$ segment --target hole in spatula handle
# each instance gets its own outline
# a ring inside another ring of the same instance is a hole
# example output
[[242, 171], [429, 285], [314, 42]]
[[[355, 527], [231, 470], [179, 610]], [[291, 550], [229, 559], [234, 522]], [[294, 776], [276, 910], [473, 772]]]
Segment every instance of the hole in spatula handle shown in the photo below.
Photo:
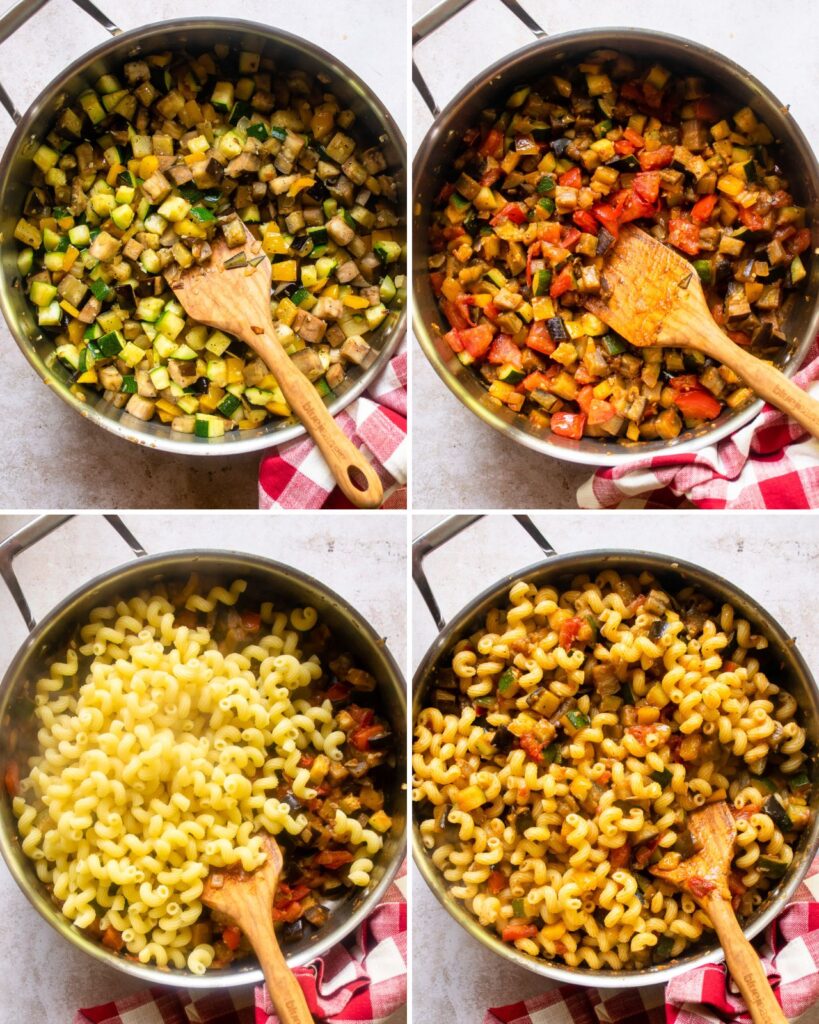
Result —
[[369, 483], [363, 471], [357, 466], [349, 466], [347, 470], [347, 474], [350, 481], [355, 488], [363, 493], [367, 491]]

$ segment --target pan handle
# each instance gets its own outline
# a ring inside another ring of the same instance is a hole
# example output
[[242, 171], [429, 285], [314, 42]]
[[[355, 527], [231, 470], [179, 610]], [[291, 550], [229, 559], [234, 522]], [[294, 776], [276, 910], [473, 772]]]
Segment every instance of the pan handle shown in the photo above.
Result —
[[[443, 25], [463, 9], [471, 4], [474, 0], [443, 0], [430, 10], [413, 25], [412, 38], [413, 50], [416, 45]], [[546, 37], [547, 33], [521, 5], [517, 0], [499, 0], [503, 5], [521, 21], [523, 25], [531, 31], [536, 38]], [[438, 116], [440, 109], [418, 67], [413, 56], [412, 69], [412, 81], [434, 118]]]
[[[19, 0], [0, 16], [0, 43], [4, 42], [50, 1], [48, 0]], [[90, 0], [72, 0], [76, 6], [96, 21], [114, 37], [123, 31]], [[0, 84], [0, 103], [17, 125], [22, 116], [1, 81]]]
[[[456, 515], [448, 517], [413, 541], [412, 550], [412, 571], [413, 579], [431, 614], [439, 630], [444, 630], [445, 621], [423, 568], [423, 560], [427, 555], [482, 518], [482, 513], [473, 515]], [[534, 524], [529, 516], [524, 514], [516, 514], [512, 516], [538, 545], [547, 557], [555, 556], [556, 551]]]
[[[29, 630], [34, 629], [36, 623], [25, 596], [13, 568], [13, 561], [16, 556], [34, 545], [73, 517], [72, 515], [44, 515], [36, 518], [17, 531], [0, 544], [0, 576], [6, 584]], [[117, 515], [105, 515], [104, 518], [111, 526], [126, 542], [137, 557], [145, 556], [147, 552]]]

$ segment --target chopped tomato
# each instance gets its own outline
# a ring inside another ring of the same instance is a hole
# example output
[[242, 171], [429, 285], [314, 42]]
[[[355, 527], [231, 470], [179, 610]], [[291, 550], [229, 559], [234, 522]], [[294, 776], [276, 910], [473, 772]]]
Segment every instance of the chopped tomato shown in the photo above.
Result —
[[13, 797], [19, 795], [20, 779], [19, 766], [17, 761], [10, 761], [7, 765], [5, 770], [4, 779], [5, 788], [8, 794]]
[[584, 413], [588, 414], [592, 402], [594, 397], [593, 388], [590, 386], [584, 386], [577, 395], [576, 401], [580, 408]]
[[459, 306], [447, 300], [441, 300], [441, 307], [451, 327], [457, 330], [464, 330], [472, 326], [470, 321]]
[[695, 101], [693, 105], [694, 118], [714, 123], [720, 119], [719, 112], [712, 98], [706, 97]]
[[454, 329], [443, 335], [443, 340], [449, 345], [453, 352], [457, 353], [463, 351], [463, 345], [460, 339], [460, 332]]
[[546, 242], [556, 246], [560, 242], [561, 234], [561, 226], [559, 222], [555, 221], [538, 222], [538, 235], [541, 242]]
[[276, 905], [272, 910], [272, 915], [274, 922], [280, 922], [291, 923], [297, 921], [301, 916], [302, 912], [302, 908], [299, 902], [295, 901], [280, 906]]
[[618, 155], [625, 156], [633, 155], [635, 148], [633, 144], [625, 139], [619, 139], [614, 144], [615, 151]]
[[709, 220], [716, 205], [718, 197], [715, 192], [714, 194], [704, 196], [696, 202], [692, 209], [691, 214], [693, 220], [699, 224], [703, 224]]
[[319, 866], [326, 867], [331, 870], [335, 870], [344, 865], [352, 862], [354, 858], [353, 854], [346, 850], [324, 850], [314, 857], [313, 863]]
[[108, 926], [103, 934], [101, 940], [103, 945], [115, 951], [119, 952], [123, 949], [125, 944], [122, 938], [121, 933], [111, 926]]
[[672, 162], [674, 154], [674, 147], [668, 145], [664, 145], [653, 151], [643, 151], [638, 157], [641, 167], [644, 171], [657, 170], [662, 169], [669, 166]]
[[358, 750], [367, 752], [370, 748], [370, 740], [381, 735], [383, 731], [382, 726], [377, 725], [364, 725], [350, 733], [350, 743]]
[[557, 298], [569, 291], [575, 289], [575, 282], [570, 268], [566, 266], [553, 281], [550, 288], [550, 297]]
[[229, 925], [223, 929], [222, 935], [222, 939], [225, 944], [230, 950], [235, 951], [239, 947], [241, 940], [241, 931], [237, 926]]
[[307, 754], [302, 754], [299, 760], [299, 765], [302, 767], [308, 768], [312, 766], [315, 759], [311, 756]]
[[591, 402], [588, 411], [588, 422], [590, 426], [600, 425], [609, 421], [616, 415], [616, 410], [608, 401], [595, 398]]
[[497, 225], [506, 220], [510, 221], [518, 225], [524, 224], [528, 220], [526, 210], [520, 203], [507, 203], [501, 210], [492, 217], [490, 222], [493, 226]]
[[598, 204], [592, 208], [592, 213], [597, 219], [609, 232], [614, 238], [618, 237], [619, 229], [619, 218], [618, 213], [614, 206], [607, 204]]
[[727, 332], [729, 338], [737, 344], [744, 347], [749, 347], [752, 343], [752, 337], [743, 332], [733, 331]]
[[629, 189], [625, 189], [618, 192], [610, 203], [604, 204], [598, 204], [592, 209], [592, 213], [607, 229], [614, 237], [618, 237], [618, 232], [621, 225], [640, 218], [653, 216], [656, 211], [655, 205], [647, 201], [635, 192]]
[[195, 629], [197, 625], [197, 612], [188, 609], [186, 609], [178, 613], [175, 620], [175, 625], [178, 627], [186, 627], [190, 629]]
[[552, 379], [560, 372], [556, 366], [547, 373], [536, 371], [525, 377], [522, 383], [524, 390], [529, 391], [537, 389], [549, 390]]
[[717, 888], [716, 884], [709, 879], [695, 876], [688, 879], [688, 887], [693, 895], [699, 899], [703, 899]]
[[492, 156], [497, 158], [502, 154], [504, 137], [502, 132], [495, 128], [491, 128], [478, 151], [483, 156]]
[[546, 326], [545, 321], [534, 321], [529, 330], [526, 341], [526, 345], [533, 350], [545, 355], [550, 355], [556, 349], [556, 344], [550, 335]]
[[582, 231], [596, 235], [598, 233], [599, 227], [592, 214], [586, 210], [579, 210], [574, 212], [573, 217], [574, 222]]
[[659, 196], [660, 182], [660, 174], [656, 171], [648, 171], [636, 174], [633, 180], [632, 186], [636, 195], [646, 203], [652, 203], [656, 202]]
[[740, 206], [738, 209], [739, 218], [744, 226], [753, 231], [758, 231], [765, 230], [767, 226], [767, 217], [759, 213], [753, 208], [745, 208]]
[[440, 296], [445, 278], [445, 273], [441, 271], [430, 272], [430, 282], [436, 296]]
[[503, 941], [512, 942], [525, 938], [531, 938], [537, 935], [538, 928], [534, 925], [522, 924], [516, 925], [508, 925], [503, 928], [502, 935]]
[[622, 84], [620, 91], [621, 98], [640, 102], [644, 101], [644, 95], [642, 85], [638, 80], [633, 80]]
[[526, 271], [526, 282], [528, 286], [531, 286], [533, 278], [532, 265], [534, 259], [540, 256], [541, 250], [541, 246], [539, 241], [535, 241], [532, 245], [530, 245], [527, 252]]
[[561, 623], [559, 631], [559, 646], [567, 651], [570, 650], [578, 635], [585, 621], [579, 617], [575, 616]]
[[481, 177], [479, 182], [481, 186], [492, 187], [502, 175], [502, 170], [499, 164], [488, 168], [487, 168]]
[[789, 240], [786, 247], [792, 255], [798, 255], [805, 251], [811, 244], [811, 233], [809, 228], [802, 228], [796, 232], [794, 236]]
[[559, 186], [576, 188], [580, 188], [582, 184], [582, 175], [579, 167], [574, 167], [559, 176], [557, 180]]
[[737, 808], [731, 805], [729, 808], [734, 818], [747, 820], [754, 815], [760, 813], [761, 809], [761, 806], [750, 803], [741, 808]]
[[475, 359], [481, 359], [486, 353], [493, 339], [496, 330], [491, 324], [482, 324], [470, 329], [459, 331], [459, 338], [464, 350]]
[[494, 323], [500, 315], [500, 309], [490, 300], [483, 309], [483, 312], [487, 319]]
[[613, 869], [620, 869], [624, 868], [629, 864], [631, 857], [630, 843], [626, 842], [621, 846], [610, 850], [608, 859]]
[[456, 190], [454, 183], [445, 183], [440, 190], [436, 198], [435, 203], [437, 205], [445, 205]]
[[668, 242], [688, 255], [697, 255], [700, 251], [700, 231], [699, 226], [682, 217], [677, 217], [669, 221], [668, 228]]
[[627, 127], [623, 133], [625, 140], [629, 142], [635, 149], [640, 149], [644, 147], [645, 143], [644, 137], [632, 129]]
[[562, 232], [560, 245], [565, 249], [572, 249], [580, 237], [581, 233], [580, 231], [573, 227], [565, 227]]
[[511, 335], [502, 333], [497, 335], [493, 340], [489, 348], [487, 355], [488, 362], [497, 365], [509, 363], [522, 370], [521, 351], [515, 343]]
[[261, 618], [259, 614], [251, 611], [246, 611], [241, 614], [242, 627], [249, 632], [258, 632], [261, 627]]
[[675, 403], [685, 416], [697, 419], [714, 419], [720, 415], [722, 408], [721, 403], [709, 392], [703, 388], [676, 393], [674, 399]]
[[506, 877], [500, 870], [495, 870], [490, 873], [487, 883], [490, 893], [496, 895], [502, 891], [505, 887], [507, 882]]
[[519, 738], [519, 745], [533, 761], [540, 761], [542, 756], [542, 750], [543, 744], [538, 742], [533, 734], [527, 733]]
[[550, 423], [551, 431], [556, 435], [572, 439], [579, 439], [583, 436], [583, 432], [586, 422], [587, 416], [582, 413], [578, 414], [560, 411], [552, 415]]

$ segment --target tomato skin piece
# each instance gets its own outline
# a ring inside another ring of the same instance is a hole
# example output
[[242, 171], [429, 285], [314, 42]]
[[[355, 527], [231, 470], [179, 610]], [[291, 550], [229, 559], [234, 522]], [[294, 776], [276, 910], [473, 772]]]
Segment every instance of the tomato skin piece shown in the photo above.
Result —
[[653, 151], [639, 153], [638, 159], [642, 168], [645, 171], [659, 170], [670, 166], [673, 160], [674, 148], [669, 145], [664, 145]]
[[582, 187], [582, 175], [579, 167], [574, 167], [559, 176], [557, 180], [559, 186], [578, 188]]
[[537, 389], [549, 390], [552, 380], [559, 372], [556, 366], [547, 373], [536, 371], [526, 376], [522, 382], [524, 390], [529, 391]]
[[238, 927], [231, 925], [222, 930], [222, 939], [226, 946], [232, 951], [238, 950], [241, 940], [241, 932]]
[[505, 926], [502, 932], [502, 937], [503, 941], [512, 942], [525, 938], [532, 938], [537, 934], [538, 928], [534, 925], [528, 925], [522, 924], [520, 925], [509, 925]]
[[600, 425], [609, 421], [616, 415], [615, 409], [608, 401], [596, 398], [593, 398], [588, 411], [588, 424], [591, 426]]
[[535, 351], [548, 356], [552, 354], [556, 348], [556, 343], [551, 337], [546, 326], [545, 321], [534, 321], [531, 326], [528, 333], [526, 343], [527, 347]]
[[631, 851], [629, 843], [627, 842], [621, 846], [610, 850], [608, 859], [613, 869], [621, 869], [627, 867], [631, 858]]
[[566, 266], [553, 281], [550, 287], [550, 297], [557, 298], [569, 291], [574, 289], [575, 285], [574, 279], [570, 269]]
[[459, 331], [458, 334], [464, 350], [476, 360], [481, 359], [485, 356], [495, 334], [495, 328], [489, 324], [482, 324], [470, 329]]
[[692, 220], [699, 224], [705, 223], [709, 220], [716, 205], [718, 198], [717, 193], [704, 196], [696, 202], [691, 211]]
[[647, 203], [655, 203], [659, 197], [660, 181], [660, 176], [658, 172], [654, 171], [646, 171], [636, 174], [633, 180], [632, 186], [635, 193], [640, 199]]
[[506, 876], [500, 871], [496, 870], [491, 872], [487, 882], [487, 886], [491, 894], [496, 895], [500, 893], [506, 886], [507, 882]]
[[444, 300], [440, 303], [443, 312], [452, 328], [459, 331], [467, 329], [473, 325], [456, 304], [448, 300]]
[[745, 208], [740, 206], [738, 210], [739, 218], [743, 225], [752, 231], [758, 231], [765, 230], [767, 225], [767, 218], [759, 214], [752, 208]]
[[493, 340], [487, 353], [487, 361], [495, 365], [502, 365], [509, 362], [518, 369], [522, 369], [522, 362], [521, 351], [514, 342], [510, 334], [498, 334]]
[[593, 216], [589, 211], [583, 210], [573, 212], [573, 222], [584, 232], [597, 235], [599, 227]]
[[492, 128], [488, 133], [484, 141], [478, 151], [482, 156], [492, 156], [496, 158], [502, 154], [504, 136], [498, 129]]
[[668, 228], [668, 242], [676, 248], [689, 255], [698, 255], [700, 251], [699, 227], [695, 224], [682, 217], [677, 217], [669, 221]]
[[799, 255], [803, 252], [808, 249], [811, 243], [811, 231], [807, 228], [802, 228], [789, 240], [786, 247], [792, 255]]
[[560, 411], [553, 414], [551, 418], [550, 425], [552, 433], [564, 437], [578, 440], [582, 437], [587, 418], [584, 413], [575, 413]]
[[520, 737], [519, 742], [520, 746], [532, 760], [540, 762], [542, 756], [542, 750], [543, 744], [539, 743], [532, 734], [527, 733]]
[[722, 410], [722, 405], [711, 393], [702, 388], [677, 393], [674, 398], [674, 402], [685, 416], [697, 419], [714, 419], [719, 416]]

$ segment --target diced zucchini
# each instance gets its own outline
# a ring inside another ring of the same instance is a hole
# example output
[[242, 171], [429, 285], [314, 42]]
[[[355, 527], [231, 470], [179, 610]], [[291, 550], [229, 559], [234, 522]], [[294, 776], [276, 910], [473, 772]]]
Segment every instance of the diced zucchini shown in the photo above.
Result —
[[205, 414], [197, 412], [194, 431], [196, 436], [204, 438], [210, 438], [223, 436], [225, 431], [225, 425], [224, 420], [220, 417]]
[[197, 358], [197, 352], [187, 345], [183, 343], [175, 348], [169, 357], [178, 360], [189, 361]]
[[220, 331], [214, 331], [209, 337], [204, 347], [208, 351], [219, 357], [224, 353], [231, 343], [231, 338]]
[[131, 342], [127, 342], [124, 348], [119, 354], [119, 359], [126, 363], [130, 367], [134, 367], [138, 365], [142, 362], [146, 355], [145, 351], [135, 344]]
[[32, 158], [34, 163], [45, 173], [57, 164], [60, 155], [48, 146], [41, 144], [34, 153]]
[[132, 222], [134, 217], [134, 211], [130, 205], [124, 204], [112, 210], [110, 215], [113, 222], [116, 226], [122, 230], [126, 230]]
[[94, 91], [89, 90], [79, 95], [79, 102], [82, 108], [93, 124], [97, 124], [103, 120], [106, 116], [106, 112], [100, 103], [97, 95]]
[[111, 331], [96, 339], [95, 344], [102, 355], [110, 358], [117, 357], [124, 347], [125, 343], [124, 339], [119, 331]]
[[211, 97], [211, 102], [216, 109], [226, 113], [231, 110], [234, 104], [234, 86], [232, 82], [224, 81], [218, 81], [215, 85]]
[[275, 396], [273, 392], [268, 390], [257, 387], [249, 387], [244, 391], [244, 396], [250, 404], [258, 406], [264, 406], [269, 402], [273, 401]]
[[165, 360], [173, 356], [177, 349], [176, 343], [161, 333], [157, 333], [153, 340], [153, 346], [155, 351], [159, 358]]
[[174, 341], [182, 330], [185, 324], [184, 318], [178, 315], [170, 309], [168, 303], [162, 315], [156, 322], [157, 329], [164, 335]]
[[153, 384], [157, 391], [162, 391], [169, 387], [170, 383], [169, 373], [167, 367], [163, 365], [159, 365], [152, 368], [149, 372], [150, 377]]
[[160, 317], [165, 305], [162, 299], [157, 297], [144, 297], [139, 300], [135, 312], [136, 319], [154, 324]]
[[36, 280], [32, 282], [29, 291], [29, 297], [34, 304], [39, 307], [45, 307], [54, 301], [57, 295], [57, 289], [55, 286], [43, 281]]
[[397, 291], [396, 286], [393, 280], [390, 276], [385, 276], [381, 281], [379, 287], [380, 298], [383, 303], [389, 303], [395, 298]]
[[73, 227], [68, 230], [68, 237], [72, 245], [78, 248], [86, 248], [91, 244], [90, 230], [87, 224], [80, 224]]
[[373, 246], [373, 250], [384, 265], [391, 262], [394, 262], [400, 258], [401, 254], [401, 247], [399, 243], [392, 241], [379, 241]]
[[63, 311], [56, 299], [47, 305], [39, 308], [38, 313], [38, 324], [41, 326], [58, 326], [62, 320]]
[[217, 407], [217, 410], [224, 416], [231, 417], [235, 411], [241, 407], [241, 400], [232, 393], [227, 393]]
[[76, 346], [72, 344], [68, 343], [56, 346], [56, 352], [58, 357], [67, 367], [73, 371], [77, 371], [79, 367], [80, 352]]

